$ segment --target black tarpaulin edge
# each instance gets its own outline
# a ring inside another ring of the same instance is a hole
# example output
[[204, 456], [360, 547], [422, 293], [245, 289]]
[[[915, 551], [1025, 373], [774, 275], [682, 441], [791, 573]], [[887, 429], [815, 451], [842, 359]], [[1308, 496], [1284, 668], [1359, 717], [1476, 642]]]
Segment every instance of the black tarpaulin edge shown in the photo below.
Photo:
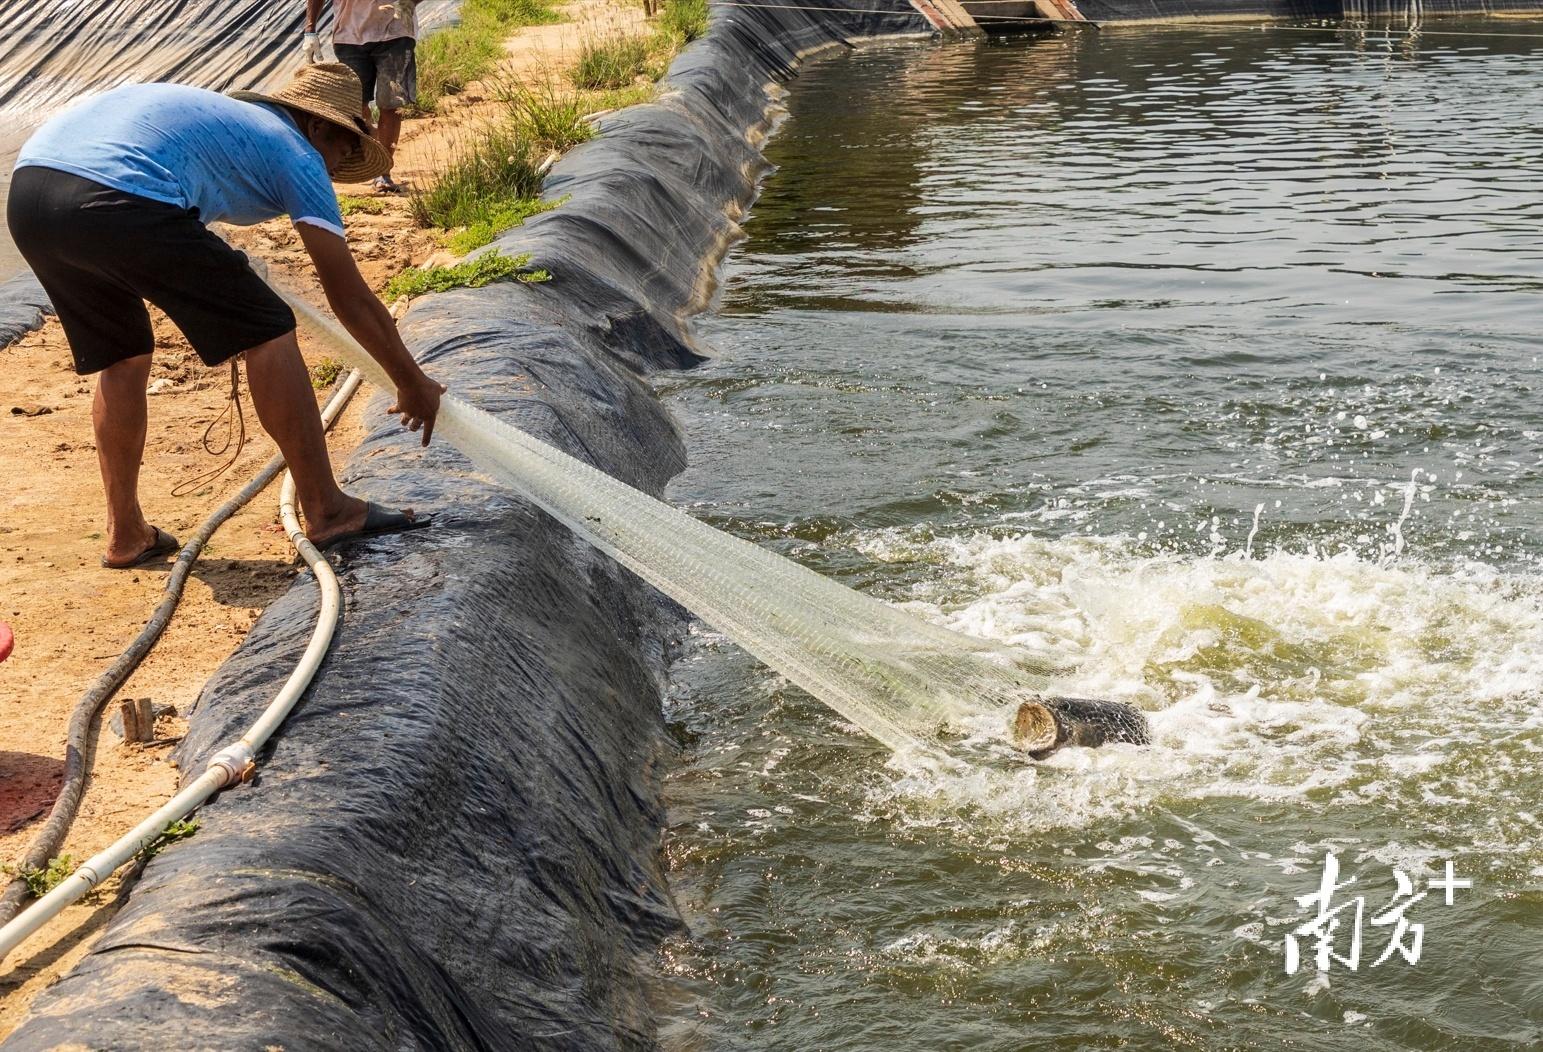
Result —
[[7, 347], [26, 334], [41, 327], [47, 316], [54, 312], [44, 290], [30, 271], [24, 271], [0, 283], [0, 349]]

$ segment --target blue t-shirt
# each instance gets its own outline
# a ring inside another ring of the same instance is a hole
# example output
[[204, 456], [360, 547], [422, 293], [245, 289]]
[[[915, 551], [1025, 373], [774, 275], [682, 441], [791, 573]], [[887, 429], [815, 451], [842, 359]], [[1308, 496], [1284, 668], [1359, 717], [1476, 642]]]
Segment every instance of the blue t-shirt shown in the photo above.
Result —
[[344, 237], [340, 208], [323, 160], [283, 108], [237, 100], [212, 91], [173, 84], [145, 84], [119, 87], [74, 106], [45, 123], [22, 147], [15, 167], [36, 166], [68, 172], [132, 195], [196, 210], [201, 221], [250, 225], [287, 214], [297, 223], [310, 223]]

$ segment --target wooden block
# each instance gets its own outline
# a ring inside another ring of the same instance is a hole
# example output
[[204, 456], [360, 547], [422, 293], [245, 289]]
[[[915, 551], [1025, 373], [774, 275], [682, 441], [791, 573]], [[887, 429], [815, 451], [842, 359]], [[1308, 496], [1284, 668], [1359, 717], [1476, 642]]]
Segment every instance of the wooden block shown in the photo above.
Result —
[[124, 742], [135, 742], [140, 740], [138, 729], [138, 709], [135, 699], [124, 698], [119, 701], [119, 712]]
[[124, 742], [145, 743], [154, 740], [156, 715], [152, 700], [148, 698], [125, 698], [120, 700], [118, 713], [122, 728]]

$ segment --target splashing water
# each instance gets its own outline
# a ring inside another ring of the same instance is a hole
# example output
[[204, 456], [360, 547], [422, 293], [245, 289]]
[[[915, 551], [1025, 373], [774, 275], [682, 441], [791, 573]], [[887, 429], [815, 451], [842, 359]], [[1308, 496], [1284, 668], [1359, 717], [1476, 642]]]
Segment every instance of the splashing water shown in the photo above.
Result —
[[1074, 826], [1180, 799], [1244, 796], [1260, 800], [1302, 800], [1315, 793], [1376, 794], [1392, 779], [1418, 772], [1455, 793], [1475, 790], [1484, 779], [1447, 754], [1454, 743], [1534, 740], [1543, 724], [1543, 582], [1474, 563], [1439, 570], [1350, 553], [1204, 557], [1142, 553], [1125, 538], [1057, 539], [976, 537], [914, 542], [897, 532], [857, 540], [866, 555], [890, 563], [941, 559], [946, 569], [933, 587], [974, 598], [951, 610], [947, 599], [917, 600], [915, 608], [961, 632], [1034, 642], [1078, 655], [1078, 671], [1057, 686], [1069, 693], [1134, 701], [1149, 712], [1152, 745], [1062, 752], [1037, 769], [978, 769], [958, 774], [911, 771], [880, 792], [934, 817], [938, 807], [1020, 829]]
[[1244, 554], [1244, 559], [1253, 559], [1253, 543], [1258, 533], [1260, 520], [1265, 505], [1261, 502], [1255, 505], [1251, 527], [1245, 543]]
[[[1129, 1047], [1397, 1049], [1525, 1046], [1538, 1035], [1535, 959], [1543, 905], [1543, 697], [1543, 482], [1536, 314], [1538, 156], [1537, 41], [1381, 42], [1374, 34], [1212, 29], [1086, 34], [894, 55], [855, 53], [804, 68], [771, 158], [777, 165], [729, 267], [721, 315], [701, 324], [720, 356], [700, 372], [656, 379], [687, 428], [694, 462], [672, 492], [721, 524], [958, 631], [1076, 657], [1066, 693], [1136, 702], [1150, 717], [1152, 745], [1065, 751], [1036, 766], [933, 772], [895, 762], [794, 688], [706, 634], [677, 671], [668, 724], [683, 747], [669, 790], [671, 880], [692, 932], [667, 963], [679, 1005], [676, 1049]], [[1426, 959], [1332, 976], [1332, 989], [1283, 972], [1280, 945], [1332, 848], [1376, 911], [1393, 892], [1390, 864], [1418, 879], [1451, 858], [1477, 885], [1468, 902], [1424, 911]]]
[[1403, 554], [1405, 542], [1403, 527], [1411, 514], [1417, 490], [1417, 485], [1420, 469], [1416, 468], [1411, 472], [1410, 479], [1404, 490], [1404, 504], [1397, 520], [1390, 529], [1393, 539], [1393, 549], [1385, 556], [1390, 560], [1396, 559]]

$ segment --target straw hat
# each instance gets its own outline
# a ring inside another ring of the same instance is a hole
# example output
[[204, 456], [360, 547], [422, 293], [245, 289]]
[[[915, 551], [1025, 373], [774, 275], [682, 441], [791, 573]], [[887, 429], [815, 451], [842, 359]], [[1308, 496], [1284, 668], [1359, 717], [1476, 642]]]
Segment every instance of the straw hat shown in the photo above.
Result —
[[358, 136], [360, 148], [351, 154], [332, 175], [335, 181], [346, 183], [364, 182], [388, 172], [392, 165], [390, 154], [374, 137], [372, 128], [361, 116], [363, 92], [361, 83], [355, 73], [341, 62], [304, 65], [287, 85], [270, 94], [252, 91], [231, 91], [231, 97], [245, 101], [276, 103], [323, 118]]

